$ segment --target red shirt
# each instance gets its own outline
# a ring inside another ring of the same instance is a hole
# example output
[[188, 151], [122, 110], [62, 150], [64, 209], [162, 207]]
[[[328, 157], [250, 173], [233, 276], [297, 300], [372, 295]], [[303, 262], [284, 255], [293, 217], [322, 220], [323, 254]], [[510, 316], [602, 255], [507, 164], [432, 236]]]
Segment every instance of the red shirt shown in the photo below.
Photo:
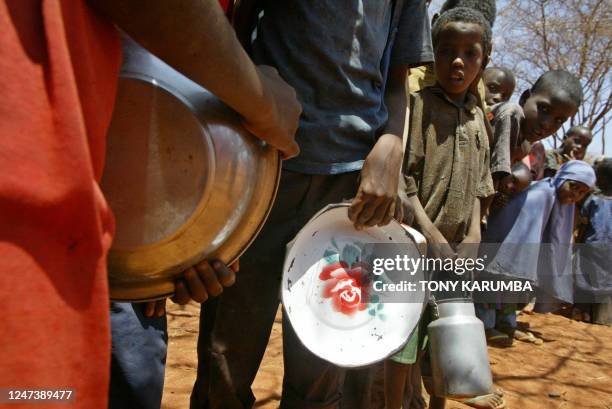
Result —
[[105, 136], [112, 112], [121, 57], [119, 38], [113, 26], [97, 16], [81, 0], [0, 0], [0, 139], [0, 301], [3, 308], [0, 319], [0, 387], [53, 388], [75, 388], [77, 403], [70, 408], [106, 408], [110, 354], [110, 339], [106, 274], [106, 257], [113, 231], [113, 218], [98, 187], [104, 161]]

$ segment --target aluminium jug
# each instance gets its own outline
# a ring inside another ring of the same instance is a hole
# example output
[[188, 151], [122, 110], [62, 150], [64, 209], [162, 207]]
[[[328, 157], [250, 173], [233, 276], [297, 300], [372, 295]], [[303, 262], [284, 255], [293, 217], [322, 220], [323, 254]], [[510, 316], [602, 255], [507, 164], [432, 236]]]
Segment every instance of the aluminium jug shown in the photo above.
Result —
[[428, 327], [432, 373], [435, 395], [439, 397], [449, 397], [462, 398], [476, 396], [491, 393], [492, 387], [492, 377], [489, 364], [486, 340], [483, 323], [476, 317], [473, 301], [465, 299], [450, 299], [452, 300], [437, 301], [436, 305], [439, 318], [430, 323]]

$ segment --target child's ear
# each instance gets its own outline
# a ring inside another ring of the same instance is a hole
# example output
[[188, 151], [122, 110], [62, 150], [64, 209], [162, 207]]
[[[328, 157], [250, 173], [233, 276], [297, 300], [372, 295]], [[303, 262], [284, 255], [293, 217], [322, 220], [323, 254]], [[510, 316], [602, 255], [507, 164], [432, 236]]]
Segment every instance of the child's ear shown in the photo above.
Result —
[[531, 91], [528, 89], [522, 93], [519, 99], [519, 105], [523, 106], [527, 100], [530, 96], [531, 95]]
[[484, 71], [491, 59], [491, 58], [490, 54], [486, 54], [488, 55], [484, 55], [483, 58], [481, 70]]

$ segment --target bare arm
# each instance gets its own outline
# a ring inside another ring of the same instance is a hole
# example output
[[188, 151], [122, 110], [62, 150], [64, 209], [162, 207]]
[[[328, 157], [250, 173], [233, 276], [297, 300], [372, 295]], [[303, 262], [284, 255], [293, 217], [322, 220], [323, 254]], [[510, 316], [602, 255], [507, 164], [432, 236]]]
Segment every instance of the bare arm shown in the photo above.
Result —
[[425, 237], [430, 251], [427, 253], [432, 255], [432, 257], [449, 258], [454, 258], [455, 254], [448, 242], [427, 215], [417, 195], [413, 195], [408, 197], [414, 214], [414, 222]]
[[388, 224], [395, 213], [400, 173], [403, 157], [403, 136], [408, 110], [407, 97], [405, 89], [405, 83], [409, 67], [404, 65], [391, 68], [385, 96], [385, 103], [389, 113], [388, 122], [382, 134], [365, 160], [361, 175], [361, 183], [355, 198], [349, 210], [349, 216], [357, 227]]
[[474, 201], [472, 212], [470, 225], [466, 236], [461, 243], [458, 244], [456, 250], [459, 258], [476, 260], [478, 254], [478, 248], [481, 241], [481, 230], [480, 226], [481, 214], [481, 210], [480, 203], [481, 199], [477, 197]]
[[254, 65], [238, 41], [232, 28], [222, 12], [217, 0], [89, 0], [92, 6], [105, 15], [139, 43], [180, 72], [209, 90], [242, 116], [246, 127], [253, 133], [281, 150], [287, 157], [296, 155], [299, 151], [294, 139], [301, 107], [297, 101], [294, 90], [282, 80], [276, 71], [270, 67], [259, 68]]
[[475, 198], [472, 213], [471, 219], [470, 226], [467, 233], [467, 237], [469, 237], [469, 242], [474, 243], [479, 243], [481, 240], [481, 229], [480, 225], [481, 217], [481, 205], [480, 207], [481, 199], [479, 198]]
[[429, 242], [432, 237], [432, 233], [437, 229], [433, 224], [425, 212], [423, 207], [420, 201], [416, 195], [410, 195], [408, 199], [413, 209], [414, 213], [414, 222], [419, 229]]
[[408, 116], [408, 100], [406, 90], [406, 83], [410, 67], [409, 65], [401, 65], [391, 67], [387, 87], [385, 94], [385, 103], [388, 109], [388, 121], [384, 130], [383, 135], [393, 135], [395, 139], [402, 141], [402, 137], [406, 129], [406, 125]]

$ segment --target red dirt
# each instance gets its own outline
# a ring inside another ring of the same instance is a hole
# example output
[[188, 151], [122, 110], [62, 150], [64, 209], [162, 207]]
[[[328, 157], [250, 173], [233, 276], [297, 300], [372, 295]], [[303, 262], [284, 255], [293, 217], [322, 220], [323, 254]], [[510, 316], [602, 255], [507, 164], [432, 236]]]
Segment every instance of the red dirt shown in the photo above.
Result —
[[[503, 349], [489, 348], [490, 360], [496, 386], [504, 390], [509, 409], [612, 409], [612, 328], [578, 322], [557, 315], [545, 314], [518, 317], [519, 321], [528, 324], [531, 330], [539, 333], [546, 342], [541, 347], [517, 341], [512, 348]], [[188, 409], [190, 394], [196, 371], [196, 347], [199, 307], [193, 304], [184, 307], [171, 305], [168, 312], [169, 334], [169, 346], [165, 385], [162, 407], [166, 409]], [[277, 317], [267, 350], [254, 386], [254, 391], [257, 398], [256, 408], [269, 409], [278, 407], [283, 377], [281, 329], [280, 316]], [[446, 409], [462, 409], [468, 407], [459, 403], [449, 402]]]

